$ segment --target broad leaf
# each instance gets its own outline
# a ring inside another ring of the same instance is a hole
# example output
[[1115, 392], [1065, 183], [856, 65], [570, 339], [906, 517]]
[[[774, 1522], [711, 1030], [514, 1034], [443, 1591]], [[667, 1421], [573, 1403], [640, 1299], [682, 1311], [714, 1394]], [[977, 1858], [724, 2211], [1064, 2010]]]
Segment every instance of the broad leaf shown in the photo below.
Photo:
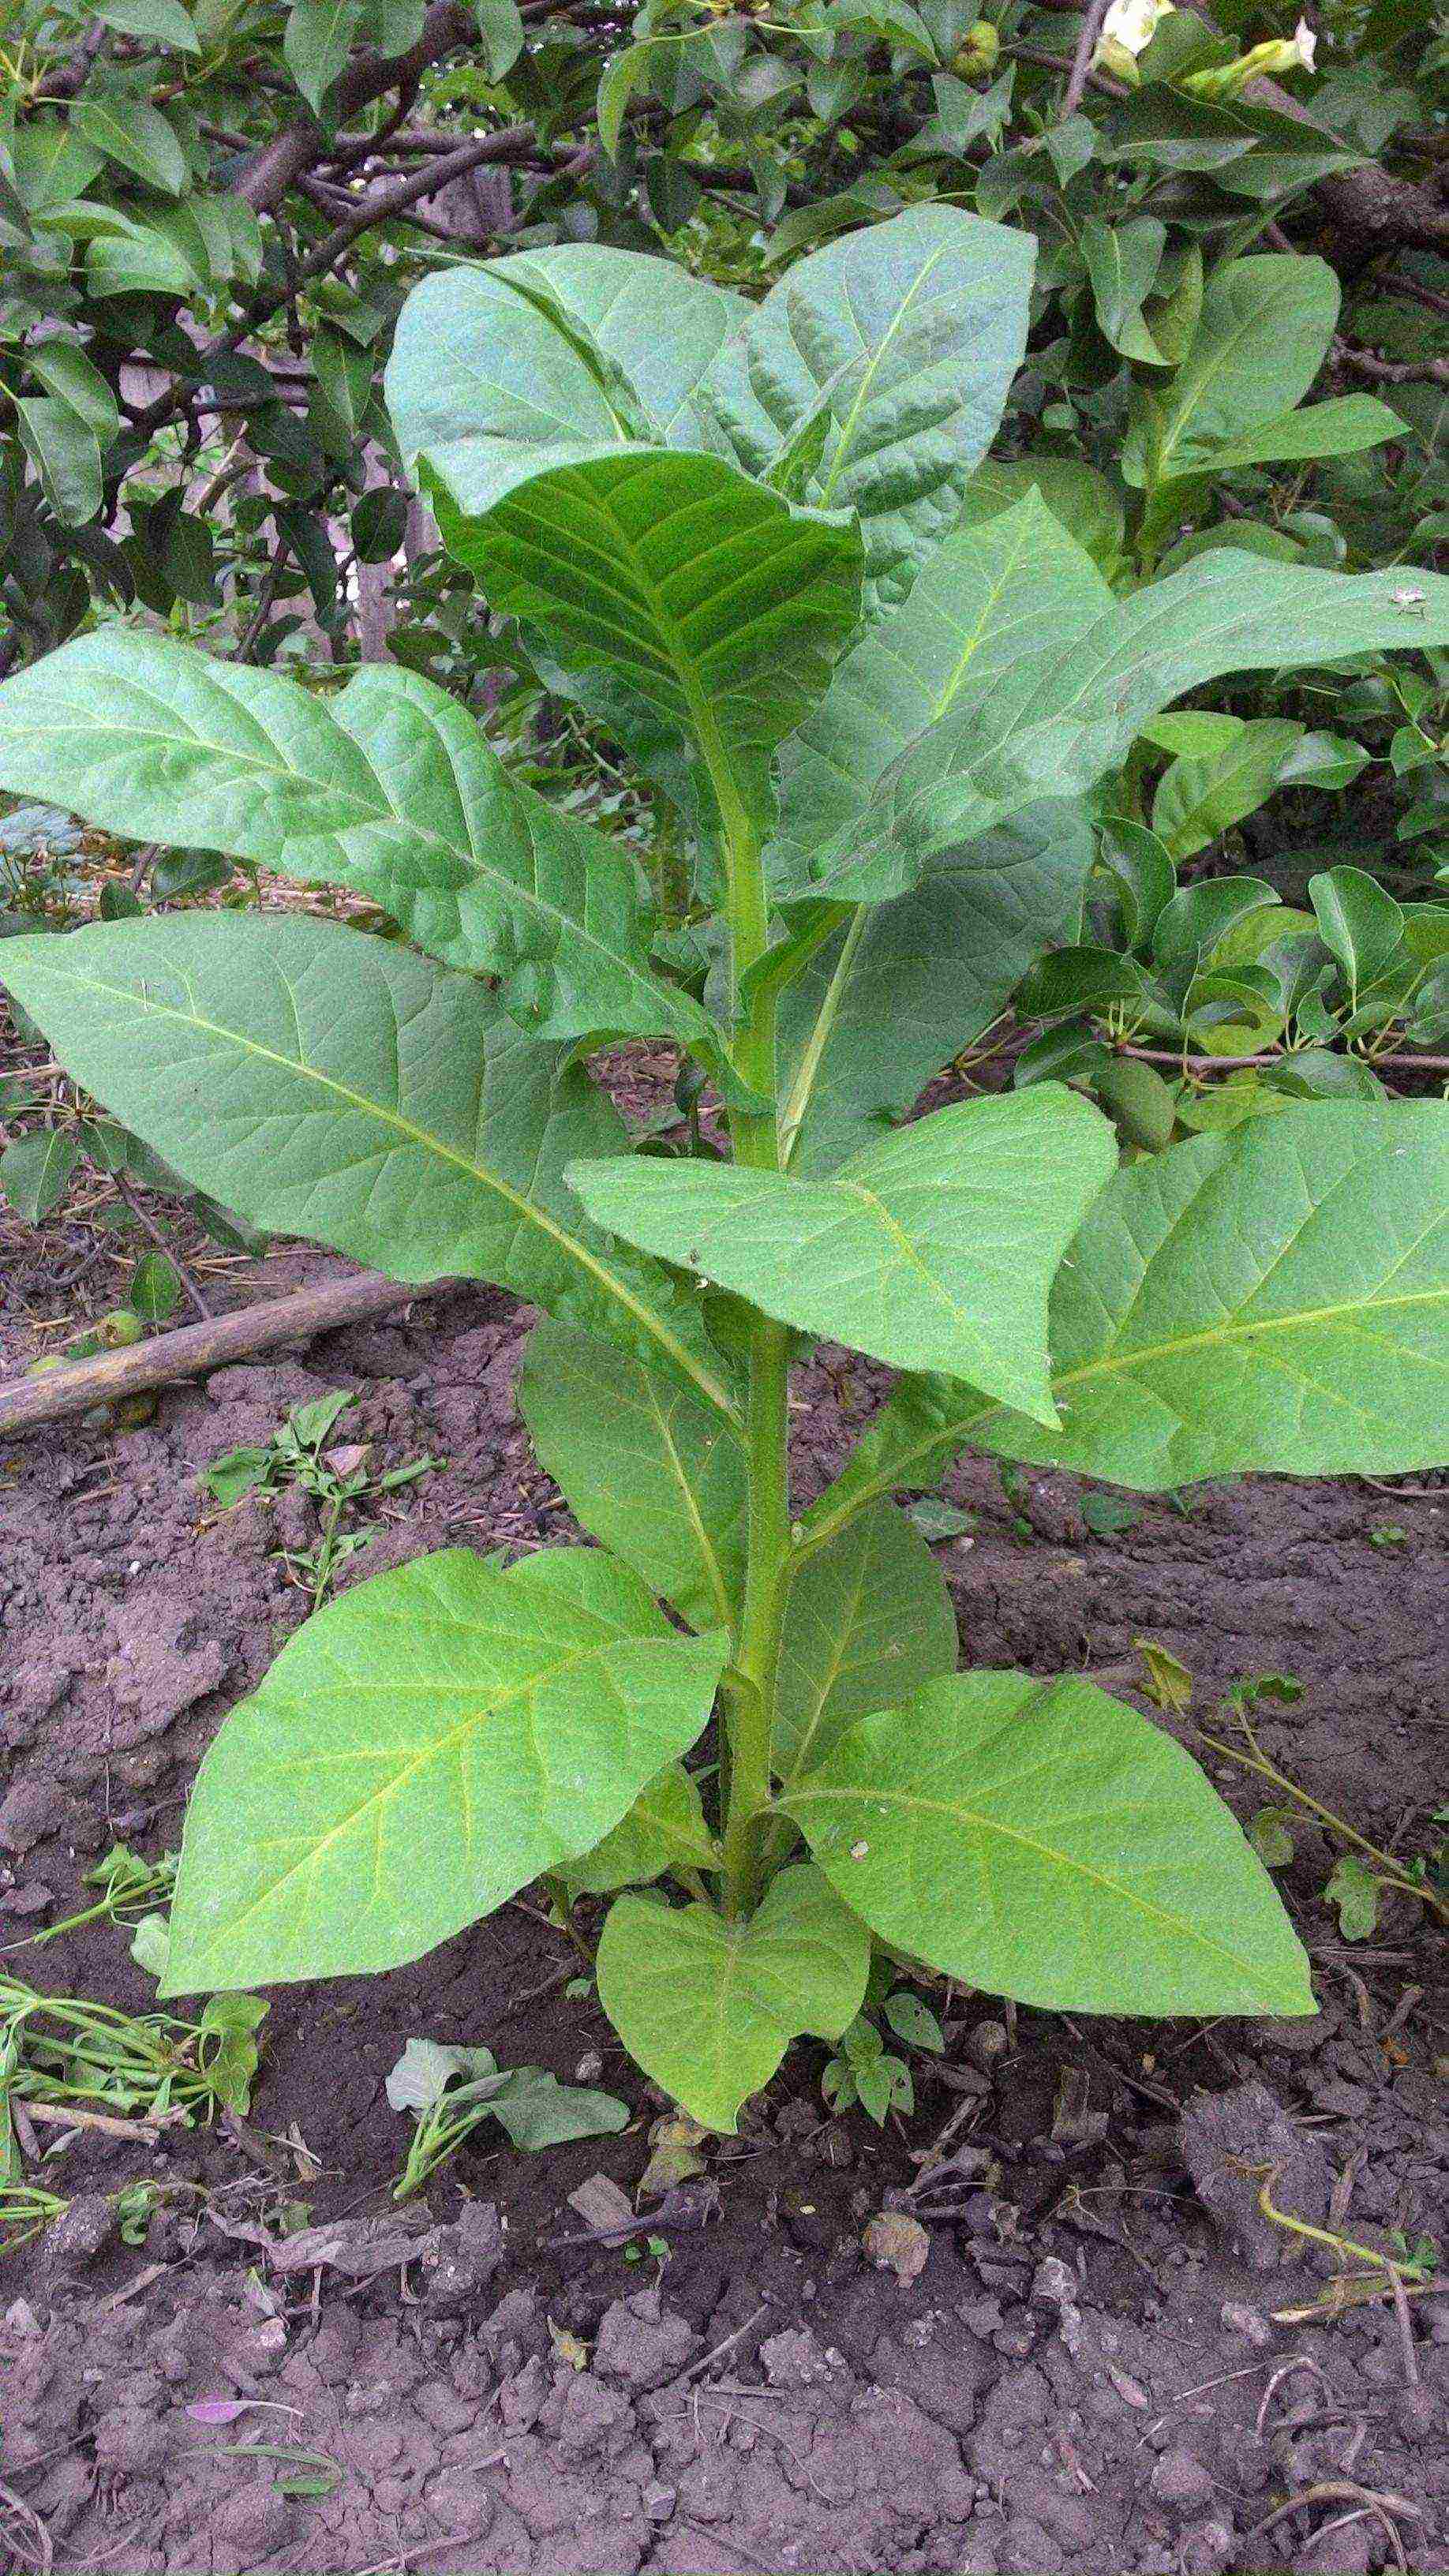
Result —
[[1339, 964], [1352, 1002], [1386, 971], [1400, 949], [1405, 929], [1404, 908], [1368, 872], [1341, 864], [1311, 877], [1307, 889], [1321, 936]]
[[699, 1791], [692, 1776], [676, 1761], [645, 1787], [621, 1823], [590, 1851], [566, 1864], [561, 1874], [570, 1890], [579, 1893], [608, 1893], [619, 1887], [650, 1882], [669, 1870], [718, 1871], [721, 1852], [708, 1828]]
[[619, 1150], [623, 1122], [580, 1067], [524, 1036], [477, 981], [344, 926], [291, 917], [193, 914], [114, 923], [3, 943], [0, 979], [38, 1023], [74, 1076], [184, 1177], [255, 1226], [318, 1240], [406, 1280], [459, 1273], [488, 1279], [683, 1369], [699, 1392], [731, 1408], [724, 1375], [686, 1301], [663, 1274], [619, 1258], [581, 1223], [560, 1174], [578, 1152]]
[[95, 429], [67, 400], [51, 397], [15, 398], [15, 413], [20, 439], [57, 518], [69, 525], [81, 525], [95, 517], [101, 505], [103, 486], [102, 452]]
[[1011, 460], [989, 459], [977, 470], [967, 489], [957, 527], [966, 527], [998, 515], [1035, 489], [1069, 534], [1104, 574], [1111, 574], [1121, 562], [1125, 540], [1125, 515], [1121, 496], [1100, 472], [1080, 459], [1039, 454]]
[[863, 812], [852, 778], [851, 815], [823, 850], [818, 839], [843, 800], [839, 787], [810, 784], [783, 805], [812, 890], [839, 899], [876, 899], [912, 884], [932, 855], [958, 846], [1036, 798], [1080, 795], [1122, 760], [1145, 723], [1187, 691], [1225, 672], [1336, 660], [1353, 653], [1449, 643], [1449, 576], [1382, 571], [1353, 576], [1276, 563], [1226, 547], [1199, 556], [1169, 576], [1116, 601], [1059, 523], [1034, 495], [1014, 509], [948, 540], [899, 614], [846, 660], [805, 740], [836, 737], [851, 713], [863, 734], [877, 729], [871, 700], [882, 696], [899, 722], [905, 663], [919, 705], [924, 670], [936, 683], [915, 741], [881, 774]]
[[79, 1144], [73, 1130], [43, 1127], [13, 1136], [0, 1152], [0, 1194], [27, 1224], [38, 1225], [64, 1198], [79, 1157]]
[[875, 1709], [897, 1706], [927, 1680], [955, 1668], [958, 1643], [956, 1618], [941, 1568], [912, 1522], [891, 1504], [879, 1503], [858, 1516], [796, 1569], [790, 1584], [777, 1673], [775, 1768], [790, 1783], [817, 1767], [849, 1723]]
[[539, 448], [495, 440], [472, 439], [424, 450], [416, 463], [449, 551], [476, 576], [491, 608], [539, 632], [550, 658], [538, 667], [619, 733], [643, 765], [672, 781], [681, 743], [698, 748], [714, 771], [727, 764], [751, 808], [764, 815], [770, 754], [823, 694], [833, 658], [858, 621], [862, 556], [858, 528], [842, 514], [801, 509], [719, 457], [624, 442]]
[[1230, 1812], [1180, 1745], [1138, 1713], [1081, 1678], [1038, 1681], [1018, 1673], [981, 1671], [928, 1682], [907, 1706], [862, 1719], [780, 1804], [805, 1833], [824, 1873], [881, 1938], [976, 1986], [1047, 2009], [1142, 2014], [1313, 2013], [1307, 1961], [1266, 1873]]
[[905, 1367], [924, 1363], [990, 1387], [1045, 1423], [1056, 1419], [1047, 1386], [1046, 1301], [1051, 1277], [1085, 1212], [1116, 1166], [1116, 1145], [1106, 1120], [1078, 1095], [1046, 1083], [1012, 1096], [959, 1103], [899, 1130], [822, 1181], [735, 1165], [630, 1158], [572, 1164], [568, 1177], [597, 1224], [748, 1299], [782, 1320]]
[[382, 1969], [415, 1958], [505, 1901], [533, 1878], [585, 1852], [622, 1821], [642, 1788], [702, 1732], [727, 1647], [723, 1634], [690, 1641], [672, 1631], [636, 1576], [595, 1550], [549, 1549], [502, 1570], [464, 1549], [448, 1549], [356, 1586], [313, 1616], [283, 1649], [257, 1692], [233, 1712], [204, 1760], [188, 1811], [173, 1911], [166, 1992]]
[[1201, 470], [1218, 473], [1253, 464], [1354, 454], [1405, 435], [1405, 422], [1390, 406], [1371, 396], [1359, 394], [1332, 398], [1283, 415], [1216, 445], [1199, 460]]
[[743, 299], [665, 259], [601, 245], [564, 243], [480, 263], [437, 269], [412, 291], [400, 317], [387, 377], [387, 400], [400, 445], [406, 455], [475, 439], [533, 446], [643, 436], [673, 446], [706, 444], [692, 399], [717, 352], [741, 327], [750, 312]]
[[782, 1156], [797, 1173], [828, 1172], [907, 1113], [928, 1081], [995, 1019], [1038, 954], [1076, 936], [1095, 837], [1076, 808], [1056, 804], [1020, 814], [1011, 824], [928, 866], [917, 886], [891, 902], [861, 910], [828, 940], [782, 997], [779, 1016]]
[[187, 185], [187, 158], [173, 126], [151, 100], [132, 89], [91, 83], [72, 109], [70, 123], [75, 136], [168, 197], [179, 197]]
[[803, 1864], [780, 1872], [749, 1922], [731, 1925], [712, 1907], [695, 1903], [673, 1910], [648, 1897], [622, 1896], [610, 1911], [599, 1942], [597, 1972], [600, 2001], [625, 2046], [649, 2076], [705, 2127], [734, 2133], [741, 2102], [771, 2081], [793, 2037], [805, 2033], [836, 2041], [862, 2006], [871, 1943], [864, 1922], [847, 1910], [815, 1868]]
[[371, 897], [423, 948], [450, 964], [505, 977], [514, 1007], [542, 1035], [562, 1037], [603, 1030], [713, 1044], [710, 1023], [688, 996], [660, 983], [647, 966], [649, 929], [630, 852], [512, 779], [465, 710], [425, 678], [394, 666], [363, 667], [337, 696], [327, 700], [276, 673], [218, 660], [171, 639], [111, 627], [66, 645], [0, 687], [0, 786], [47, 797], [114, 833], [208, 850]]
[[818, 421], [825, 429], [800, 496], [824, 507], [858, 511], [865, 537], [868, 607], [888, 605], [905, 595], [918, 569], [953, 523], [969, 476], [991, 445], [1024, 352], [1035, 247], [1032, 236], [937, 203], [848, 234], [791, 267], [718, 357], [699, 390], [700, 408], [713, 407], [731, 448], [752, 474], [765, 474]]
[[1230, 746], [1202, 757], [1178, 757], [1163, 775], [1154, 795], [1150, 824], [1175, 862], [1193, 855], [1261, 806], [1276, 788], [1284, 760], [1303, 737], [1303, 726], [1287, 719], [1262, 718], [1241, 723]]
[[1130, 360], [1159, 367], [1169, 363], [1169, 354], [1160, 346], [1144, 316], [1143, 305], [1154, 287], [1166, 242], [1166, 228], [1159, 219], [1149, 216], [1112, 227], [1094, 217], [1082, 227], [1081, 247], [1091, 285], [1097, 324], [1110, 345]]
[[[837, 841], [843, 854], [866, 833], [882, 792], [912, 748], [961, 702], [979, 709], [983, 732], [999, 704], [1024, 712], [1064, 636], [1084, 634], [1113, 604], [1107, 584], [1034, 488], [1018, 503], [951, 536], [927, 563], [903, 608], [871, 631], [842, 660], [820, 707], [781, 752], [778, 830], [767, 859], [778, 895], [812, 892], [822, 850]], [[867, 901], [910, 887], [921, 871], [885, 862], [860, 887]], [[844, 881], [850, 874], [848, 860], [833, 872]]]
[[1340, 303], [1339, 281], [1325, 261], [1297, 253], [1269, 253], [1224, 262], [1208, 277], [1197, 330], [1187, 357], [1159, 399], [1153, 480], [1191, 470], [1199, 452], [1236, 439], [1277, 418], [1306, 396], [1328, 353]]
[[732, 1425], [674, 1370], [652, 1369], [636, 1356], [563, 1323], [548, 1321], [536, 1328], [526, 1348], [518, 1401], [540, 1460], [581, 1524], [634, 1569], [693, 1626], [730, 1625], [742, 1589], [747, 1498], [744, 1446]]
[[1259, 1471], [1322, 1475], [1408, 1472], [1439, 1461], [1449, 1383], [1449, 1106], [1438, 1102], [1293, 1104], [1229, 1134], [1202, 1135], [1121, 1171], [1094, 1206], [1056, 1280], [1051, 1306], [1052, 1380], [1062, 1425], [1051, 1435], [938, 1379], [901, 1379], [838, 1480], [807, 1517], [807, 1529], [824, 1540], [853, 1508], [893, 1489], [931, 1485], [964, 1444], [1068, 1468], [1150, 1492], [1211, 1476]]

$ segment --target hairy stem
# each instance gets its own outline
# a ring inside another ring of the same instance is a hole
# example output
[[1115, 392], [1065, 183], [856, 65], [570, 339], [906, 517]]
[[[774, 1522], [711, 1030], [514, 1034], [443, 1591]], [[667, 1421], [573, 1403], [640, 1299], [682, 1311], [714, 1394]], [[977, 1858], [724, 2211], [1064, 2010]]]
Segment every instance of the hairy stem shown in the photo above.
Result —
[[746, 1589], [735, 1659], [738, 1681], [731, 1693], [731, 1769], [723, 1845], [726, 1909], [733, 1917], [750, 1911], [761, 1895], [761, 1826], [769, 1810], [777, 1659], [788, 1575], [789, 1529], [786, 1392], [788, 1369], [788, 1328], [759, 1316], [752, 1328], [749, 1413], [749, 1494]]
[[[788, 1421], [788, 1330], [771, 1318], [757, 1314], [752, 1318], [749, 1361], [747, 1566], [744, 1600], [733, 1660], [735, 1679], [727, 1688], [728, 1786], [723, 1835], [725, 1908], [733, 1919], [749, 1914], [762, 1892], [761, 1826], [771, 1795], [776, 1670], [789, 1568]], [[739, 788], [712, 716], [700, 710], [696, 727], [719, 807], [726, 877], [732, 999], [736, 1022], [730, 1056], [736, 1076], [761, 1105], [731, 1107], [730, 1124], [735, 1159], [757, 1169], [780, 1169], [775, 1060], [776, 990], [765, 978], [742, 1000], [747, 976], [769, 945], [769, 912], [758, 827]]]

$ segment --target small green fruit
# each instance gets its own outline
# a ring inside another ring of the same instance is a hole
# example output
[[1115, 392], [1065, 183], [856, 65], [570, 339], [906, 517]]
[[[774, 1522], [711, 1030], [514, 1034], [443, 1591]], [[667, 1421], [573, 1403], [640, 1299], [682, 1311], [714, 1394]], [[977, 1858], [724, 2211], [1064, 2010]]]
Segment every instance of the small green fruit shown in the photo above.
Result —
[[953, 58], [953, 69], [960, 77], [967, 78], [988, 74], [994, 69], [1000, 50], [1000, 39], [997, 29], [988, 21], [979, 18], [968, 30], [965, 39]]
[[1123, 1141], [1153, 1152], [1162, 1151], [1172, 1138], [1178, 1108], [1171, 1088], [1154, 1068], [1133, 1058], [1117, 1057], [1097, 1074], [1094, 1087], [1101, 1108], [1114, 1120]]
[[119, 1399], [112, 1409], [111, 1420], [114, 1428], [123, 1431], [133, 1430], [148, 1425], [155, 1418], [158, 1408], [158, 1399], [153, 1392], [140, 1391]]
[[102, 1316], [94, 1327], [96, 1338], [104, 1348], [113, 1349], [135, 1345], [144, 1338], [144, 1326], [140, 1317], [130, 1308], [117, 1308]]

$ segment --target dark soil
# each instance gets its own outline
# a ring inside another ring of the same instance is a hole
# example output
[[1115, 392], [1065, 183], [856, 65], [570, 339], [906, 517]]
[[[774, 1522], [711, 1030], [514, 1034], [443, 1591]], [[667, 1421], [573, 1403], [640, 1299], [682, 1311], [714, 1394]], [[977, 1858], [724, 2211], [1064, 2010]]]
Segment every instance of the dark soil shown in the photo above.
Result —
[[[979, 2571], [979, 2576], [1449, 2567], [1449, 2297], [1373, 2301], [1294, 2322], [1324, 2300], [1335, 2263], [1262, 2223], [1239, 2165], [1279, 2157], [1295, 2211], [1372, 2245], [1445, 2233], [1449, 2024], [1441, 1939], [1400, 1899], [1367, 1942], [1346, 1943], [1323, 1895], [1331, 1845], [1307, 1830], [1283, 1884], [1315, 1959], [1322, 2012], [1315, 2024], [1078, 2024], [954, 1994], [945, 2063], [916, 2060], [917, 2112], [887, 2129], [825, 2114], [821, 2049], [801, 2045], [739, 2138], [710, 2151], [711, 2190], [656, 2223], [668, 2260], [585, 2242], [567, 2195], [599, 2170], [634, 2192], [661, 2103], [624, 2059], [591, 1999], [563, 1995], [578, 1959], [526, 1903], [388, 1978], [276, 1991], [249, 2135], [169, 2127], [156, 2142], [84, 2132], [28, 2175], [74, 2201], [62, 2228], [9, 2254], [1, 2346], [0, 2549], [58, 2570], [589, 2571]], [[308, 1608], [275, 1552], [318, 1536], [304, 1499], [216, 1510], [196, 1476], [221, 1451], [268, 1436], [290, 1403], [344, 1385], [359, 1397], [338, 1434], [392, 1466], [431, 1451], [449, 1464], [398, 1495], [343, 1583], [448, 1542], [521, 1551], [570, 1533], [511, 1408], [525, 1316], [502, 1295], [465, 1289], [407, 1316], [165, 1394], [146, 1429], [73, 1428], [0, 1449], [0, 1937], [16, 1943], [81, 1904], [80, 1874], [117, 1837], [152, 1854], [174, 1844], [199, 1753]], [[994, 1469], [973, 1464], [949, 1484], [977, 1527], [941, 1546], [972, 1662], [1091, 1673], [1140, 1699], [1139, 1636], [1162, 1641], [1192, 1669], [1203, 1719], [1242, 1675], [1291, 1674], [1302, 1700], [1261, 1711], [1262, 1740], [1310, 1791], [1404, 1853], [1429, 1849], [1446, 1786], [1449, 1488], [1259, 1481], [1144, 1505], [1125, 1531], [1093, 1535], [1074, 1479], [1031, 1473], [1008, 1498]], [[434, 2233], [406, 2239], [370, 2278], [347, 2230], [317, 2270], [278, 2268], [286, 2202], [306, 2201], [313, 2220], [383, 2213], [407, 2140], [382, 2084], [414, 2032], [608, 2084], [638, 2112], [627, 2133], [532, 2157], [467, 2148], [430, 2188]], [[35, 1985], [147, 2009], [155, 1990], [106, 1924], [5, 1961]], [[823, 1480], [875, 1396], [869, 1373], [829, 1355], [797, 1376], [801, 1488]], [[907, 2286], [862, 2252], [862, 2225], [915, 2184], [930, 2247]], [[144, 2244], [121, 2244], [106, 2195], [146, 2178], [166, 2182]], [[1272, 1795], [1224, 1760], [1213, 1772], [1243, 1814]], [[37, 1348], [17, 1298], [0, 1358], [20, 1367]], [[224, 2427], [186, 2412], [201, 2397], [260, 2401]], [[319, 1267], [285, 1253], [264, 1267], [274, 1291]], [[108, 1303], [78, 1249], [68, 1295]], [[945, 2164], [923, 2177], [923, 2159], [950, 2123]]]

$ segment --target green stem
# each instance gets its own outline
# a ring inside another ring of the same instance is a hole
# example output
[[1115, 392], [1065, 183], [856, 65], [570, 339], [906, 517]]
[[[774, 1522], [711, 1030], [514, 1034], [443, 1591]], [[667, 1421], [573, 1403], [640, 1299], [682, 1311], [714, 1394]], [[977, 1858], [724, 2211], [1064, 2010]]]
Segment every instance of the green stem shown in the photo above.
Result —
[[761, 1824], [769, 1810], [777, 1664], [789, 1565], [787, 1422], [788, 1330], [768, 1317], [757, 1317], [752, 1327], [748, 1431], [749, 1491], [746, 1587], [734, 1665], [739, 1678], [730, 1690], [730, 1785], [723, 1841], [725, 1906], [732, 1918], [750, 1912], [761, 1894]]
[[[747, 1566], [744, 1599], [733, 1659], [734, 1680], [727, 1686], [728, 1787], [723, 1836], [724, 1904], [732, 1920], [750, 1913], [762, 1892], [760, 1824], [770, 1804], [776, 1673], [790, 1556], [788, 1469], [788, 1328], [765, 1315], [755, 1314], [751, 1323], [747, 1428], [748, 1470]], [[732, 997], [736, 1023], [730, 1058], [742, 1084], [769, 1106], [730, 1111], [731, 1138], [736, 1162], [758, 1169], [780, 1169], [776, 1092], [776, 988], [763, 977], [742, 1008], [744, 979], [769, 947], [769, 909], [758, 826], [743, 798], [711, 710], [696, 709], [696, 730], [718, 804], [726, 879]]]

